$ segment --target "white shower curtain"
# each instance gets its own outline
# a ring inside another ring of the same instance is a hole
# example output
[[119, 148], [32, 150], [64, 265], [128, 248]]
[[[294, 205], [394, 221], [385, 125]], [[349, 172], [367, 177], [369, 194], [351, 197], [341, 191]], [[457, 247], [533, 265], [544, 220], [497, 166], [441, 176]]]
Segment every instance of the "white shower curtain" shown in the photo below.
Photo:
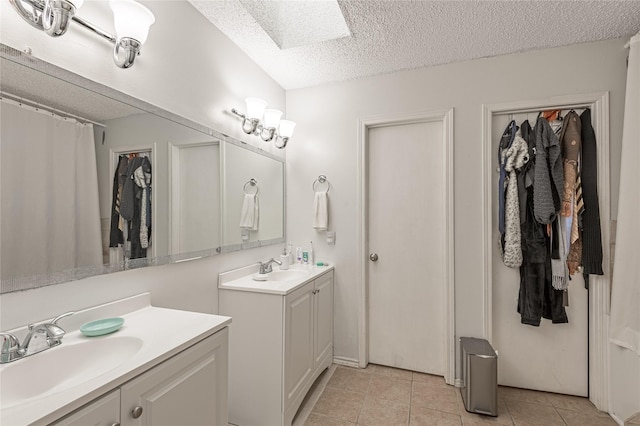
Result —
[[640, 178], [640, 33], [631, 38], [628, 65], [620, 175], [620, 190], [618, 207], [617, 236], [613, 274], [611, 310], [610, 335], [611, 342], [634, 351], [640, 356], [640, 264], [638, 256], [638, 245], [640, 241], [640, 194], [638, 187]]
[[47, 275], [81, 267], [102, 265], [102, 247], [99, 214], [97, 178], [93, 126], [80, 124], [74, 120], [65, 120], [51, 114], [19, 106], [11, 101], [3, 99], [0, 105], [1, 117], [0, 153], [1, 159], [1, 276], [3, 280]]

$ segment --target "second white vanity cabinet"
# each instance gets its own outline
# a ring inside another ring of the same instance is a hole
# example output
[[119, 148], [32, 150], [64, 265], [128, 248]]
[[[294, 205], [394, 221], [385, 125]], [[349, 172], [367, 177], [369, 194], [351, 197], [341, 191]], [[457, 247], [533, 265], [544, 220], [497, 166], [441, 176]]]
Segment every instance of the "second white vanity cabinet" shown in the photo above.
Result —
[[289, 287], [283, 287], [282, 283], [273, 287], [267, 282], [248, 283], [248, 287], [243, 286], [241, 280], [219, 285], [219, 314], [233, 317], [229, 341], [229, 423], [240, 426], [261, 426], [290, 425], [306, 394], [317, 377], [331, 365], [333, 356], [333, 270], [315, 268], [308, 279], [303, 279], [301, 285], [293, 284]]

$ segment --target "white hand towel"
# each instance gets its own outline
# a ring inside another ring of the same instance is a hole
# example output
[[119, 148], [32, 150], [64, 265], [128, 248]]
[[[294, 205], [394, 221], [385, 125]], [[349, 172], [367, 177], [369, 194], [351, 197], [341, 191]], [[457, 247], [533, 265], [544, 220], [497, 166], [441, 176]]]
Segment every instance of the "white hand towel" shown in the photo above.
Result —
[[327, 230], [328, 226], [328, 201], [327, 192], [316, 192], [314, 199], [314, 210], [313, 225], [314, 229], [319, 230]]
[[254, 214], [253, 225], [251, 229], [254, 231], [257, 231], [259, 227], [259, 198], [257, 194], [254, 197]]
[[256, 222], [255, 218], [256, 206], [256, 198], [255, 194], [245, 194], [242, 206], [240, 221], [240, 228], [253, 229]]

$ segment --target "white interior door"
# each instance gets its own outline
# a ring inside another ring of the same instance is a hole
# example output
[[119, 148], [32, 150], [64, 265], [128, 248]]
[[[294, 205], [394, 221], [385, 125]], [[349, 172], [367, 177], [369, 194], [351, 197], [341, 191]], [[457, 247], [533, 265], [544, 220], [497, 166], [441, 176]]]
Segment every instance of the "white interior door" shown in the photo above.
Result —
[[220, 151], [219, 142], [213, 141], [199, 144], [173, 144], [171, 152], [172, 170], [171, 195], [172, 199], [171, 224], [171, 254], [193, 252], [219, 246], [221, 241], [220, 218]]
[[369, 362], [439, 375], [445, 375], [445, 308], [446, 264], [446, 156], [442, 121], [426, 122], [369, 127], [367, 136], [368, 162], [367, 185], [368, 247], [370, 253], [377, 255], [377, 261], [368, 260], [369, 318]]
[[[497, 202], [498, 173], [494, 173], [492, 185], [493, 222], [492, 233], [495, 243], [492, 247], [492, 294], [493, 320], [492, 344], [499, 353], [498, 384], [502, 385], [582, 396], [588, 395], [588, 294], [581, 274], [574, 275], [569, 285], [569, 305], [566, 309], [569, 324], [552, 324], [550, 320], [542, 319], [540, 327], [521, 324], [517, 308], [520, 277], [518, 269], [509, 268], [503, 265], [498, 243]], [[497, 153], [498, 141], [510, 119], [508, 115], [496, 115], [492, 122], [492, 152]], [[519, 126], [527, 117], [533, 127], [535, 125], [536, 113], [512, 116]], [[493, 168], [497, 167], [497, 154], [493, 161]]]

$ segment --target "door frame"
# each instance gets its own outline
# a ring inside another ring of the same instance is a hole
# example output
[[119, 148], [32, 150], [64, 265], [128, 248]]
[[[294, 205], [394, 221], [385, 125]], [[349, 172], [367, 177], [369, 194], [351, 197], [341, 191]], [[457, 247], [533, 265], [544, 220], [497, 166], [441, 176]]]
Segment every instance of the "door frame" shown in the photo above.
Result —
[[486, 104], [482, 106], [483, 192], [483, 237], [484, 255], [483, 292], [484, 296], [483, 305], [484, 318], [483, 323], [484, 338], [492, 343], [493, 325], [492, 296], [493, 289], [492, 280], [493, 275], [492, 264], [494, 238], [492, 238], [492, 204], [491, 193], [492, 177], [495, 172], [491, 166], [495, 156], [492, 150], [492, 115], [517, 114], [552, 109], [590, 108], [597, 141], [598, 191], [600, 210], [604, 276], [591, 275], [589, 282], [589, 385], [589, 398], [599, 410], [608, 411], [610, 405], [609, 394], [609, 320], [610, 298], [610, 191], [609, 140], [609, 92], [597, 92], [586, 94], [556, 96], [548, 98], [496, 104]]
[[369, 316], [368, 259], [368, 225], [367, 220], [368, 192], [368, 130], [372, 128], [406, 124], [442, 122], [443, 128], [444, 157], [445, 207], [445, 257], [446, 261], [443, 300], [445, 347], [444, 360], [445, 372], [444, 376], [446, 383], [453, 384], [455, 372], [455, 330], [454, 289], [454, 256], [453, 159], [453, 108], [442, 110], [358, 119], [358, 218], [357, 222], [358, 234], [357, 280], [360, 293], [360, 298], [358, 329], [358, 366], [365, 369], [369, 359]]

